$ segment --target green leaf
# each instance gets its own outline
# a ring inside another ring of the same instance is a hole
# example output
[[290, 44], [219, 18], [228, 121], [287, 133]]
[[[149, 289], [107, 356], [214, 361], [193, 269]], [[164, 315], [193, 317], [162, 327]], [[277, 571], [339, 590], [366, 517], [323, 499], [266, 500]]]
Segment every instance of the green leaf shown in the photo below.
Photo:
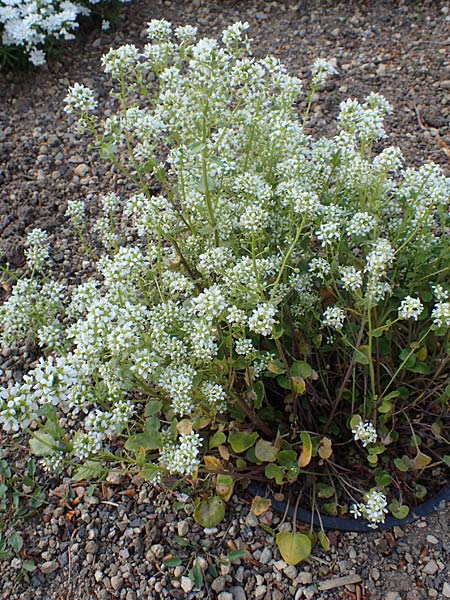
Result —
[[111, 142], [107, 144], [105, 144], [100, 148], [99, 153], [100, 157], [104, 159], [109, 161], [113, 159], [117, 151], [117, 147], [115, 142]]
[[375, 480], [377, 484], [377, 485], [385, 487], [390, 485], [392, 482], [392, 478], [390, 474], [385, 471], [381, 471], [383, 472], [376, 473], [375, 476]]
[[277, 377], [277, 382], [282, 388], [287, 390], [291, 390], [291, 379], [285, 375], [279, 375], [281, 376]]
[[296, 377], [300, 377], [306, 379], [313, 374], [313, 369], [308, 363], [304, 361], [299, 360], [293, 362], [290, 369], [292, 376]]
[[29, 443], [32, 453], [37, 456], [41, 457], [50, 455], [54, 453], [54, 448], [56, 444], [56, 441], [53, 436], [43, 431], [36, 434], [31, 438]]
[[105, 470], [100, 463], [93, 461], [86, 461], [85, 463], [77, 468], [72, 476], [72, 480], [76, 482], [87, 480], [96, 479], [101, 477]]
[[269, 463], [265, 468], [265, 474], [266, 478], [271, 479], [275, 479], [276, 483], [279, 485], [281, 485], [283, 481], [284, 473], [283, 469], [277, 465], [273, 463]]
[[263, 462], [273, 462], [277, 459], [278, 449], [274, 446], [268, 441], [259, 438], [255, 445], [255, 455], [257, 459]]
[[327, 536], [324, 531], [319, 531], [317, 535], [319, 542], [324, 550], [327, 552], [329, 552], [331, 548], [330, 540]]
[[241, 560], [245, 555], [245, 551], [243, 550], [238, 550], [240, 549], [236, 550], [233, 550], [229, 552], [227, 556], [230, 561], [236, 561]]
[[366, 365], [370, 364], [369, 353], [369, 347], [367, 346], [360, 346], [355, 352], [355, 362], [359, 364]]
[[400, 505], [397, 499], [395, 499], [389, 504], [389, 509], [393, 516], [397, 518], [398, 519], [404, 519], [409, 513], [409, 507], [406, 505]]
[[450, 467], [450, 455], [444, 455], [442, 458], [443, 462], [449, 467]]
[[24, 561], [22, 564], [22, 568], [28, 572], [31, 572], [35, 571], [37, 567], [33, 562], [29, 561]]
[[282, 557], [288, 565], [294, 566], [306, 559], [310, 556], [312, 549], [312, 544], [310, 539], [306, 534], [287, 532], [289, 531], [284, 531], [277, 534], [276, 539], [276, 543], [280, 551]]
[[395, 458], [393, 462], [395, 466], [398, 470], [402, 472], [406, 472], [409, 470], [410, 466], [403, 458]]
[[161, 411], [163, 405], [162, 401], [156, 400], [151, 400], [146, 403], [144, 414], [147, 417], [153, 416], [157, 414]]
[[312, 456], [312, 443], [311, 438], [309, 433], [303, 430], [300, 435], [302, 443], [302, 450], [299, 459], [298, 463], [301, 468], [306, 467], [310, 463]]
[[328, 503], [324, 503], [323, 508], [326, 514], [330, 515], [331, 516], [337, 516], [338, 512], [338, 506], [336, 502], [332, 502]]
[[160, 426], [160, 420], [154, 416], [146, 420], [144, 431], [142, 433], [130, 436], [125, 444], [125, 448], [138, 454], [142, 450], [155, 450], [161, 448], [161, 439], [159, 430]]
[[164, 561], [163, 562], [162, 564], [166, 567], [176, 567], [181, 565], [183, 563], [182, 562], [181, 558], [177, 557], [173, 557]]
[[199, 590], [202, 588], [204, 579], [203, 577], [203, 573], [199, 565], [198, 564], [194, 564], [194, 565], [188, 574], [189, 578], [194, 582], [194, 587]]
[[318, 490], [318, 497], [328, 499], [334, 496], [335, 492], [335, 491], [334, 487], [330, 485], [318, 484], [317, 488]]
[[292, 450], [281, 450], [278, 454], [277, 459], [277, 463], [281, 466], [293, 466], [297, 464], [298, 458], [297, 453]]
[[9, 538], [9, 544], [13, 551], [17, 553], [19, 553], [23, 546], [23, 539], [21, 535], [17, 532], [13, 531]]
[[139, 474], [144, 480], [152, 483], [160, 477], [161, 473], [161, 468], [157, 465], [149, 463], [144, 465]]
[[257, 432], [230, 432], [228, 438], [230, 444], [233, 451], [237, 453], [244, 452], [254, 444], [259, 436]]
[[218, 431], [214, 434], [213, 434], [209, 440], [209, 449], [212, 449], [217, 447], [225, 443], [226, 441], [226, 436], [222, 431]]
[[253, 385], [253, 389], [256, 395], [256, 398], [254, 402], [254, 407], [258, 410], [261, 408], [265, 397], [265, 389], [264, 384], [263, 382], [258, 380]]
[[214, 527], [224, 519], [225, 515], [225, 502], [218, 496], [213, 496], [212, 498], [199, 502], [196, 507], [194, 513], [194, 518], [196, 522], [205, 528], [209, 528]]
[[415, 495], [417, 499], [422, 500], [426, 497], [427, 493], [427, 488], [424, 486], [420, 484], [416, 484], [415, 489]]
[[417, 362], [412, 366], [408, 366], [407, 369], [411, 372], [420, 374], [427, 375], [431, 373], [431, 368], [425, 363]]
[[351, 429], [355, 429], [358, 424], [362, 421], [362, 417], [358, 414], [356, 414], [352, 416], [352, 417], [349, 424]]

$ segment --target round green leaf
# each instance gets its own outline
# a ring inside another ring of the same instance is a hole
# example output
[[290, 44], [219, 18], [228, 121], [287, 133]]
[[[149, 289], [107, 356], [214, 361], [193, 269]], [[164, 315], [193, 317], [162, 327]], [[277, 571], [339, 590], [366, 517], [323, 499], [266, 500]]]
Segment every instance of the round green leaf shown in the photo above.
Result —
[[228, 437], [229, 442], [233, 451], [237, 453], [240, 453], [245, 451], [252, 446], [256, 441], [258, 437], [258, 432], [231, 432]]
[[196, 522], [205, 528], [209, 528], [214, 527], [224, 519], [225, 513], [225, 502], [218, 496], [213, 496], [212, 498], [199, 502], [194, 511], [194, 518]]

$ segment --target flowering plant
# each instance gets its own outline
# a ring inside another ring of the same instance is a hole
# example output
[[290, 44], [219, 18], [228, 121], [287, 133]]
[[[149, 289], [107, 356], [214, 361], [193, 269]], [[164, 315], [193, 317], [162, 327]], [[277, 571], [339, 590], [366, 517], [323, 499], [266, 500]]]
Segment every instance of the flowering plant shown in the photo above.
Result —
[[[324, 60], [316, 61], [302, 119], [295, 108], [302, 95], [302, 81], [288, 74], [276, 58], [250, 58], [246, 24], [237, 23], [224, 31], [221, 44], [209, 37], [196, 42], [195, 27], [173, 28], [165, 21], [152, 21], [147, 29], [150, 41], [142, 51], [130, 44], [108, 52], [101, 62], [116, 84], [117, 113], [103, 120], [96, 116], [97, 102], [94, 91], [75, 83], [66, 99], [66, 112], [78, 114], [81, 129], [92, 135], [101, 153], [128, 177], [136, 190], [126, 199], [112, 193], [101, 197], [103, 212], [94, 229], [105, 250], [97, 263], [98, 276], [75, 287], [69, 295], [61, 284], [48, 278], [46, 232], [34, 231], [28, 236], [29, 275], [20, 280], [1, 310], [4, 344], [29, 335], [45, 352], [21, 384], [11, 384], [1, 392], [0, 421], [6, 430], [34, 427], [32, 445], [48, 469], [77, 464], [76, 478], [100, 476], [115, 463], [155, 483], [181, 476], [197, 486], [202, 481], [213, 496], [197, 504], [196, 519], [207, 526], [219, 520], [238, 480], [266, 479], [281, 487], [298, 483], [301, 496], [311, 495], [311, 508], [334, 514], [360, 514], [377, 526], [388, 510], [403, 517], [409, 503], [426, 495], [428, 482], [445, 479], [449, 440], [449, 211], [450, 182], [433, 163], [416, 169], [404, 168], [400, 149], [391, 147], [375, 153], [375, 143], [386, 136], [383, 121], [392, 108], [382, 96], [373, 93], [362, 103], [351, 99], [341, 103], [336, 136], [316, 139], [306, 127], [313, 95], [334, 68]], [[86, 235], [85, 207], [81, 201], [70, 201], [66, 213], [82, 236]]]
[[[0, 0], [0, 32], [1, 36], [0, 53], [0, 61], [6, 62], [15, 58], [14, 50], [21, 50], [25, 53], [28, 60], [35, 66], [41, 66], [46, 63], [46, 50], [58, 40], [71, 40], [75, 39], [74, 31], [79, 27], [78, 16], [89, 16], [95, 7], [103, 15], [113, 15], [111, 3], [98, 0], [83, 0], [76, 2], [68, 0], [9, 0]], [[105, 29], [109, 29], [109, 21], [105, 18], [101, 26]], [[129, 0], [119, 0], [124, 3]]]

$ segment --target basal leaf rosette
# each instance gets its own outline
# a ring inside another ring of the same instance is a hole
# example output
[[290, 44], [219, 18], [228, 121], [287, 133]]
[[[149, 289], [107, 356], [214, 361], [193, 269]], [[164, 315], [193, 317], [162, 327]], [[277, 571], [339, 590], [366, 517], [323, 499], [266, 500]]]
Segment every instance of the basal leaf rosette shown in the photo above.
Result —
[[[236, 23], [223, 32], [222, 41], [206, 38], [197, 41], [195, 27], [173, 28], [165, 21], [152, 21], [148, 27], [149, 42], [142, 50], [130, 44], [110, 51], [102, 58], [103, 70], [112, 77], [118, 112], [104, 119], [94, 91], [76, 83], [69, 91], [65, 109], [79, 119], [79, 127], [93, 139], [103, 157], [129, 178], [133, 190], [126, 198], [110, 193], [100, 197], [103, 213], [93, 228], [104, 249], [97, 263], [97, 274], [67, 294], [32, 267], [2, 307], [3, 335], [8, 344], [28, 334], [40, 345], [45, 355], [20, 383], [3, 389], [0, 420], [7, 431], [36, 425], [54, 438], [42, 460], [49, 467], [88, 463], [91, 475], [100, 475], [115, 462], [153, 482], [188, 480], [222, 502], [231, 500], [235, 482], [266, 478], [273, 486], [299, 485], [315, 510], [344, 515], [350, 510], [376, 524], [383, 520], [389, 501], [392, 512], [433, 492], [448, 476], [449, 408], [449, 180], [434, 163], [415, 169], [405, 168], [399, 148], [378, 149], [391, 104], [375, 92], [361, 102], [351, 98], [341, 104], [334, 137], [316, 137], [308, 127], [308, 114], [314, 95], [335, 67], [320, 58], [312, 67], [312, 84], [303, 96], [302, 85], [275, 57], [252, 58], [246, 23]], [[67, 214], [82, 237], [89, 227], [82, 202], [71, 201]]]

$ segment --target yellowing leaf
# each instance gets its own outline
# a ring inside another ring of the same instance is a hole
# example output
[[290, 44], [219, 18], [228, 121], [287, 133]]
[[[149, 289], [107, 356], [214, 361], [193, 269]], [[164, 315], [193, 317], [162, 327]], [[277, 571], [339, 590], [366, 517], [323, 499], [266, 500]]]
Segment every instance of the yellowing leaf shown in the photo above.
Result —
[[180, 435], [187, 435], [193, 432], [193, 424], [191, 420], [187, 419], [183, 419], [177, 423], [177, 430]]
[[218, 446], [218, 450], [221, 457], [226, 461], [228, 461], [230, 457], [230, 453], [228, 447], [225, 445], [222, 444]]
[[255, 455], [257, 459], [263, 462], [271, 462], [275, 461], [278, 453], [278, 449], [273, 446], [270, 442], [262, 439], [259, 439], [255, 445]]
[[269, 499], [263, 498], [259, 496], [255, 496], [252, 501], [251, 507], [251, 511], [257, 516], [259, 516], [266, 512], [270, 508], [271, 504], [271, 500]]
[[230, 499], [233, 493], [234, 487], [234, 479], [229, 475], [222, 474], [218, 474], [216, 480], [216, 492], [218, 496], [220, 496], [226, 503]]
[[420, 451], [419, 451], [413, 461], [413, 468], [417, 470], [419, 470], [423, 469], [429, 465], [432, 461], [432, 458], [425, 454]]
[[312, 456], [312, 444], [310, 436], [308, 432], [304, 431], [300, 435], [303, 446], [302, 445], [302, 451], [298, 463], [300, 467], [305, 467], [310, 463]]
[[280, 551], [282, 557], [288, 565], [294, 566], [296, 565], [310, 556], [312, 549], [312, 544], [310, 538], [305, 534], [282, 531], [276, 537], [276, 543]]
[[333, 452], [332, 447], [332, 442], [329, 438], [325, 437], [321, 440], [321, 444], [318, 451], [319, 455], [322, 459], [326, 460], [330, 458]]
[[223, 470], [223, 465], [221, 461], [217, 458], [213, 456], [205, 455], [203, 458], [206, 468], [210, 471], [219, 471]]

